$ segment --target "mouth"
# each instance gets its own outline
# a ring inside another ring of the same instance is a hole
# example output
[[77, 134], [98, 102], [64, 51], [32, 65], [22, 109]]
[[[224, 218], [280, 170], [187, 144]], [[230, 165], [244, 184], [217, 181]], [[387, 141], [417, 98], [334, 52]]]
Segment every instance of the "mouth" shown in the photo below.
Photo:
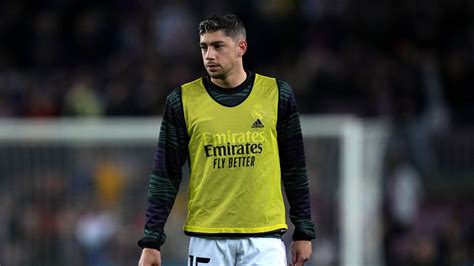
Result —
[[209, 63], [205, 65], [207, 69], [212, 70], [214, 70], [218, 68], [219, 67], [221, 66], [219, 64]]

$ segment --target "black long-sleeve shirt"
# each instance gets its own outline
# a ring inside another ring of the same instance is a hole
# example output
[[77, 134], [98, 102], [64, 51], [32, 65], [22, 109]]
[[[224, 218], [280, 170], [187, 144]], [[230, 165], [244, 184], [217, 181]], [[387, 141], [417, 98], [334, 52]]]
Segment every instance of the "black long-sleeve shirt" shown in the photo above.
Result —
[[[155, 154], [155, 159], [149, 183], [146, 216], [144, 235], [138, 242], [139, 246], [159, 249], [165, 240], [164, 226], [174, 203], [182, 177], [182, 168], [188, 156], [188, 138], [181, 97], [181, 88], [176, 88], [167, 98], [158, 142]], [[278, 80], [279, 97], [278, 110], [277, 132], [282, 180], [286, 195], [290, 205], [290, 218], [295, 227], [292, 240], [310, 240], [315, 238], [315, 232], [311, 217], [308, 180], [306, 169], [303, 142], [298, 112], [293, 92], [288, 83]], [[227, 106], [234, 106], [244, 101], [252, 89], [255, 77], [254, 73], [248, 72], [246, 81], [234, 89], [223, 89], [213, 84], [207, 77], [203, 79], [207, 91], [217, 101]]]

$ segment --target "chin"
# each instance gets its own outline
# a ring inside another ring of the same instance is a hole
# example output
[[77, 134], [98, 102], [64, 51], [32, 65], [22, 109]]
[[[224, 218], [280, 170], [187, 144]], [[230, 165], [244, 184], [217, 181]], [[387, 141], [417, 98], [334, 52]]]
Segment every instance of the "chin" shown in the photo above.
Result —
[[223, 73], [209, 72], [208, 73], [211, 78], [218, 79], [224, 79], [225, 75]]

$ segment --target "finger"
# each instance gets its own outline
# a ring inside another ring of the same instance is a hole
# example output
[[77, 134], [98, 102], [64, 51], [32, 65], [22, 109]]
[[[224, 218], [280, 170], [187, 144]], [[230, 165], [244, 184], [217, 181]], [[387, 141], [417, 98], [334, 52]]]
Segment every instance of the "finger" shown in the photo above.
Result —
[[309, 256], [302, 256], [300, 255], [298, 259], [298, 262], [301, 263], [299, 264], [303, 266], [308, 260], [309, 262]]
[[295, 266], [304, 266], [305, 260], [300, 259], [296, 262]]
[[292, 251], [292, 265], [296, 265], [295, 264], [297, 261], [298, 254], [293, 248]]
[[297, 252], [296, 260], [294, 264], [294, 266], [303, 266], [306, 261], [308, 261], [309, 257], [306, 256], [302, 254], [298, 253]]

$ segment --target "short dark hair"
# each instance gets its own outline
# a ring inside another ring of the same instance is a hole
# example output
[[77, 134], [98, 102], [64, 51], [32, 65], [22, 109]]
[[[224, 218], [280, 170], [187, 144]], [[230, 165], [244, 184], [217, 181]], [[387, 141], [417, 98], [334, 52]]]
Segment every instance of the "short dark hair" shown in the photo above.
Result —
[[245, 38], [246, 36], [246, 31], [245, 27], [243, 23], [235, 14], [230, 13], [222, 16], [214, 15], [210, 17], [205, 20], [200, 22], [199, 27], [199, 34], [201, 35], [205, 33], [211, 32], [216, 32], [222, 30], [226, 36], [232, 37], [234, 39], [241, 35]]

